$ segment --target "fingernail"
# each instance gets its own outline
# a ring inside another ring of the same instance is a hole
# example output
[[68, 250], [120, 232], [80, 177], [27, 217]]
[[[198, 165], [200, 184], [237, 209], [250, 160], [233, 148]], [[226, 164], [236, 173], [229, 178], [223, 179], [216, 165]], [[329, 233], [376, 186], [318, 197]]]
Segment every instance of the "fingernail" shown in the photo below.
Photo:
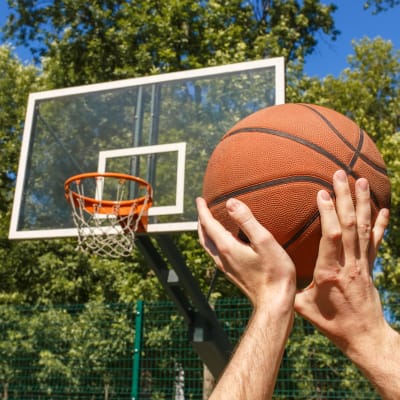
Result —
[[369, 189], [369, 185], [367, 180], [363, 178], [361, 179], [359, 179], [357, 183], [358, 183], [359, 188], [363, 191], [368, 191]]
[[330, 195], [327, 191], [323, 190], [322, 189], [319, 193], [322, 199], [326, 201], [327, 201], [331, 200], [331, 196]]
[[384, 208], [380, 210], [381, 215], [386, 218], [388, 218], [390, 215], [389, 209], [385, 208]]
[[237, 199], [233, 198], [229, 198], [226, 203], [226, 207], [228, 211], [235, 211], [239, 206], [240, 208], [240, 203]]
[[347, 180], [347, 176], [345, 172], [346, 171], [341, 170], [337, 170], [339, 171], [336, 171], [335, 176], [338, 180], [342, 182], [346, 182]]

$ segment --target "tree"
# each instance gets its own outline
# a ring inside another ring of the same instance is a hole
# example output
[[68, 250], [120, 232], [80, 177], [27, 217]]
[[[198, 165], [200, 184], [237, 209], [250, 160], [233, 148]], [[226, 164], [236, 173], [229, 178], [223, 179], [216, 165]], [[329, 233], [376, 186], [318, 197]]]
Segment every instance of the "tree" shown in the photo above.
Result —
[[380, 12], [387, 11], [391, 8], [395, 7], [399, 5], [400, 5], [400, 1], [398, 0], [367, 0], [364, 5], [364, 9], [374, 8], [372, 13], [376, 14]]
[[0, 382], [1, 398], [21, 397], [22, 393], [34, 396], [56, 397], [65, 396], [70, 399], [85, 393], [100, 394], [106, 400], [112, 397], [129, 393], [131, 388], [131, 369], [133, 348], [135, 315], [132, 304], [119, 305], [107, 305], [90, 302], [84, 306], [54, 307], [0, 307], [0, 323], [2, 328], [0, 332]]
[[[2, 261], [0, 264], [0, 286], [5, 289], [12, 288], [15, 282], [14, 277], [10, 272], [9, 265], [5, 265], [9, 259], [10, 254], [13, 244], [7, 240], [8, 230], [8, 226], [11, 214], [11, 209], [13, 190], [20, 148], [20, 139], [22, 132], [25, 114], [25, 108], [29, 92], [35, 88], [38, 71], [34, 66], [25, 66], [14, 56], [11, 48], [7, 46], [0, 46], [0, 167], [0, 258]], [[7, 295], [7, 301], [20, 301], [20, 295], [14, 292], [12, 295]], [[0, 289], [0, 302], [4, 301], [4, 291]]]
[[[9, 206], [12, 199], [12, 191], [19, 154], [19, 141], [25, 115], [25, 108], [29, 92], [34, 86], [38, 72], [36, 68], [32, 66], [25, 66], [14, 56], [11, 48], [7, 46], [0, 46], [0, 158], [1, 162], [0, 179], [0, 219], [9, 217]], [[0, 230], [2, 237], [5, 232], [2, 226]]]
[[317, 0], [299, 2], [295, 0], [255, 1], [232, 0], [226, 1], [216, 0], [201, 2], [190, 0], [163, 1], [143, 0], [136, 2], [101, 0], [94, 2], [71, 0], [41, 3], [31, 0], [8, 0], [13, 11], [5, 27], [5, 36], [31, 48], [39, 60], [42, 56], [44, 68], [47, 72], [49, 85], [60, 87], [172, 71], [280, 55], [284, 55], [289, 60], [296, 60], [301, 63], [305, 56], [313, 51], [317, 43], [316, 34], [321, 32], [335, 40], [337, 33], [332, 15], [336, 8], [333, 4], [326, 5]]
[[29, 320], [23, 316], [23, 311], [15, 307], [6, 307], [2, 306], [0, 309], [0, 324], [2, 328], [0, 335], [0, 386], [2, 389], [1, 397], [6, 400], [9, 398], [10, 390], [10, 385], [24, 378], [24, 369], [19, 360], [31, 357], [34, 352], [34, 346], [29, 333]]

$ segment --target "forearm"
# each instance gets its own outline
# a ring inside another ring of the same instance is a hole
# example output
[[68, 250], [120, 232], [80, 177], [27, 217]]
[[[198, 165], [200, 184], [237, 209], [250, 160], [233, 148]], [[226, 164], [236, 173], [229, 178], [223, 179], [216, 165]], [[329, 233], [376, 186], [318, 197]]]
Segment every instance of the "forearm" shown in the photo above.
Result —
[[276, 379], [286, 342], [292, 326], [293, 320], [293, 311], [290, 309], [283, 314], [272, 315], [275, 311], [269, 307], [265, 307], [255, 311], [249, 323], [247, 330], [240, 343], [233, 357], [209, 400], [221, 400], [225, 399], [236, 400], [264, 400], [272, 398]]
[[377, 334], [371, 335], [364, 340], [362, 338], [345, 350], [346, 355], [352, 360], [376, 389], [380, 395], [385, 400], [396, 400], [400, 399], [400, 335], [385, 323]]

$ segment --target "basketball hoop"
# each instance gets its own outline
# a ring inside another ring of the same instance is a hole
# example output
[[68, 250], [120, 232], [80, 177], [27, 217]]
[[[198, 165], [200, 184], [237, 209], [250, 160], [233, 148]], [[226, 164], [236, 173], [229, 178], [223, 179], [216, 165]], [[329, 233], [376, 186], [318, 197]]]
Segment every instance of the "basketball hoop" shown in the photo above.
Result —
[[130, 255], [134, 247], [134, 243], [136, 232], [146, 232], [148, 221], [148, 210], [152, 203], [152, 188], [150, 184], [141, 178], [121, 173], [101, 173], [94, 172], [76, 175], [66, 180], [64, 186], [66, 199], [71, 204], [73, 219], [78, 231], [78, 248], [98, 255], [116, 258]]

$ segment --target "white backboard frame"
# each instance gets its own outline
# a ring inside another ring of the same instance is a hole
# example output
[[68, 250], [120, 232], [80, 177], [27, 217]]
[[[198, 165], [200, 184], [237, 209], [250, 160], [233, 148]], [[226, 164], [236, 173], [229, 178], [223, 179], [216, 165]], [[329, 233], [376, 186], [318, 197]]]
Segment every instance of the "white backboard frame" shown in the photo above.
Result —
[[[9, 239], [27, 239], [73, 237], [77, 236], [76, 228], [64, 229], [18, 230], [19, 216], [24, 194], [24, 187], [27, 171], [29, 152], [32, 144], [31, 139], [34, 110], [38, 101], [76, 94], [84, 94], [129, 87], [194, 78], [198, 78], [234, 72], [249, 71], [271, 67], [275, 67], [275, 104], [283, 104], [285, 100], [285, 61], [283, 57], [267, 59], [185, 71], [117, 81], [33, 93], [29, 95], [17, 177], [9, 234]], [[184, 162], [185, 148], [184, 143], [167, 144], [166, 147], [156, 147], [161, 145], [149, 146], [150, 148], [140, 150], [136, 147], [135, 151], [178, 151], [178, 174], [175, 204], [167, 207], [155, 207], [150, 210], [150, 215], [160, 215], [164, 212], [168, 214], [176, 211], [179, 215], [183, 211], [182, 194], [183, 189], [180, 185], [184, 180], [184, 169], [180, 163]], [[159, 232], [169, 232], [192, 231], [197, 230], [197, 220], [188, 222], [180, 222], [149, 224], [148, 233]], [[124, 153], [122, 149], [113, 154], [114, 150], [100, 152], [99, 157], [99, 168], [102, 168], [108, 157], [118, 156]], [[124, 150], [128, 152], [133, 150], [129, 148]], [[69, 207], [66, 201], [65, 207]]]

